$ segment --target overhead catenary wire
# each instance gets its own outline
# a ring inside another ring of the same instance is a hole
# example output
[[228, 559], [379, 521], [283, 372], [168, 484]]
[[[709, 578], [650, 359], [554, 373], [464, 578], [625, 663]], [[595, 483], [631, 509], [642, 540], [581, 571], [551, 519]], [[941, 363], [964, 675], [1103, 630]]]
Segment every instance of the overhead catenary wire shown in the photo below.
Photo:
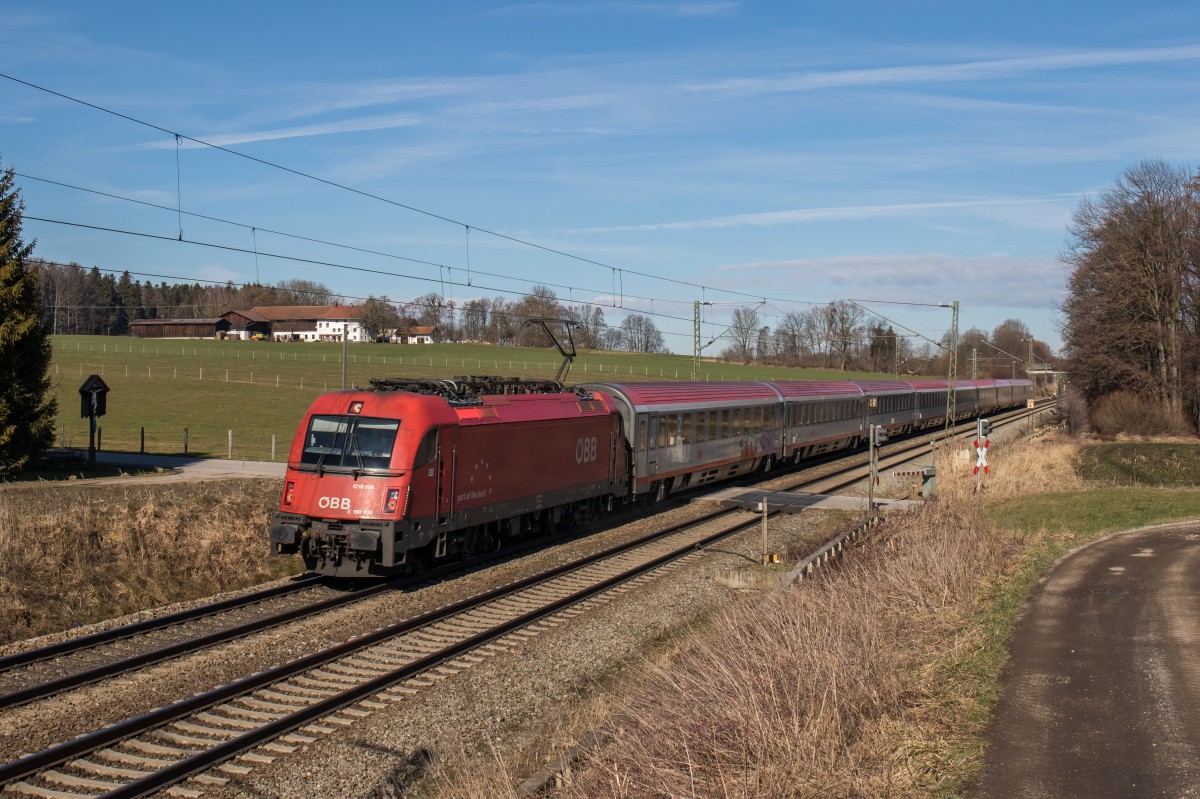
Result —
[[[628, 271], [631, 275], [696, 289], [704, 293], [709, 289], [723, 294], [761, 300], [761, 296], [731, 289], [726, 289], [624, 268], [479, 226], [466, 223], [450, 217], [281, 164], [169, 129], [162, 126], [104, 106], [1, 72], [0, 77], [15, 83], [117, 118], [172, 136], [176, 143], [177, 179], [177, 205], [176, 210], [179, 227], [178, 241], [184, 241], [182, 219], [180, 152], [185, 141], [334, 188], [447, 223], [462, 226], [469, 232], [471, 228], [496, 238], [580, 262], [612, 270], [615, 278], [613, 307], [624, 310], [626, 296], [623, 285], [624, 273]], [[385, 275], [382, 271], [299, 258], [290, 260]], [[656, 299], [681, 305], [691, 304], [687, 301], [629, 295], [630, 299], [652, 302]], [[767, 298], [781, 303], [810, 305], [821, 304], [810, 301], [771, 297]], [[686, 317], [655, 313], [652, 309], [649, 316], [680, 321], [691, 321]], [[214, 247], [235, 251], [241, 249], [203, 242], [196, 242], [202, 246]], [[490, 288], [508, 294], [529, 294], [505, 289]], [[404, 278], [428, 281], [430, 279], [407, 275], [395, 275]], [[376, 253], [417, 263], [421, 260]], [[423, 262], [440, 267], [438, 282], [441, 282], [441, 267], [448, 265]], [[491, 273], [491, 277], [507, 279], [511, 276]], [[577, 287], [556, 285], [572, 292]], [[100, 226], [78, 225], [85, 228], [104, 229]], [[471, 287], [473, 282], [469, 276], [466, 285]], [[667, 335], [686, 335], [667, 332]], [[275, 254], [269, 257], [286, 257]]]
[[[278, 236], [354, 252], [438, 268], [450, 268], [447, 264], [317, 238], [196, 212], [182, 211], [182, 215]], [[128, 203], [175, 213], [175, 208], [110, 192], [102, 191], [47, 178], [13, 171], [19, 177]], [[575, 286], [531, 279], [509, 274], [502, 274], [474, 269], [473, 274], [502, 279], [515, 280], [570, 291], [590, 292], [596, 295], [603, 295], [603, 290], [584, 286]], [[611, 296], [615, 297], [611, 307], [622, 308], [624, 296], [634, 300], [648, 301], [652, 298], [636, 295], [623, 295], [623, 283], [619, 299], [615, 283]], [[688, 305], [688, 301], [664, 300], [659, 301], [671, 302], [681, 305]], [[466, 286], [473, 286], [469, 278]]]
[[[156, 124], [16, 77], [6, 73], [0, 73], [0, 77], [21, 85], [132, 123], [176, 137], [178, 149], [186, 141], [275, 169], [340, 190], [458, 226], [467, 226], [465, 222], [306, 172], [168, 129]], [[478, 226], [472, 225], [475, 230], [497, 238], [584, 263], [604, 268], [613, 268], [612, 265]], [[705, 288], [702, 284], [625, 269], [631, 274], [646, 278], [699, 289]], [[711, 287], [716, 291], [736, 296], [757, 297], [741, 291]]]

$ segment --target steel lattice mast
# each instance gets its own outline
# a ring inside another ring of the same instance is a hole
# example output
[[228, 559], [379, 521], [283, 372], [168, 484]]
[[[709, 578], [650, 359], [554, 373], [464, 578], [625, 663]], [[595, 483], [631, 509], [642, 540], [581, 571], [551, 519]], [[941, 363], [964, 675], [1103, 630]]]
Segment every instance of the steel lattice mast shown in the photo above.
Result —
[[952, 304], [952, 321], [949, 344], [948, 362], [947, 397], [945, 424], [945, 432], [949, 435], [956, 421], [956, 394], [958, 331], [959, 317], [959, 303], [956, 299]]

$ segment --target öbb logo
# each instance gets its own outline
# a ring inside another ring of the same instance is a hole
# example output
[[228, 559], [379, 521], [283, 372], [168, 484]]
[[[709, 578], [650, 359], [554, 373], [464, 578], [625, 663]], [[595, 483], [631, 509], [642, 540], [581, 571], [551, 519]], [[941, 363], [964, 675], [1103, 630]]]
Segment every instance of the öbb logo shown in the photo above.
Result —
[[318, 507], [324, 509], [344, 510], [349, 511], [351, 508], [351, 503], [349, 498], [342, 498], [323, 496], [318, 499]]
[[595, 436], [588, 438], [581, 438], [577, 440], [575, 456], [578, 464], [595, 461], [597, 458], [597, 440]]

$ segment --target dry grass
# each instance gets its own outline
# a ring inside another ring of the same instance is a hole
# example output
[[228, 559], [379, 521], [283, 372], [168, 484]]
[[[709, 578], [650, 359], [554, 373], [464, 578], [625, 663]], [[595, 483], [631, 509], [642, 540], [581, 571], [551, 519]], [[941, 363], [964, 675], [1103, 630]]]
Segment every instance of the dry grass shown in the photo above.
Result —
[[240, 480], [186, 484], [90, 487], [22, 487], [0, 490], [0, 643], [80, 625], [171, 602], [195, 598], [276, 577], [297, 568], [293, 562], [268, 559], [264, 530], [279, 487], [275, 481]]
[[1006, 546], [967, 519], [942, 507], [889, 526], [874, 546], [857, 552], [832, 576], [732, 607], [706, 641], [699, 641], [670, 669], [649, 669], [650, 684], [611, 724], [615, 737], [560, 794], [564, 797], [736, 797], [925, 796], [942, 786], [946, 741], [961, 739], [975, 730], [965, 714], [939, 712], [946, 660], [976, 643], [962, 633], [984, 575], [998, 572], [1006, 560]]
[[1182, 414], [1172, 414], [1165, 410], [1160, 403], [1150, 398], [1125, 391], [1117, 391], [1100, 398], [1090, 410], [1090, 425], [1100, 436], [1114, 436], [1120, 434], [1140, 436], [1181, 435], [1192, 432], [1192, 426]]
[[[1037, 535], [998, 533], [985, 522], [984, 505], [1032, 492], [1076, 489], [1076, 444], [1056, 437], [997, 447], [991, 455], [993, 472], [978, 495], [969, 462], [947, 452], [939, 467], [939, 500], [919, 513], [889, 521], [870, 545], [855, 549], [831, 572], [782, 592], [741, 599], [701, 631], [644, 660], [640, 679], [621, 679], [529, 749], [566, 748], [586, 730], [603, 730], [607, 743], [583, 758], [555, 796], [565, 799], [840, 797], [916, 797], [961, 795], [983, 764], [983, 728], [995, 698], [1005, 639], [1017, 612], [1011, 606], [996, 618], [997, 588], [1015, 571], [1021, 552]], [[545, 754], [533, 769], [513, 768], [515, 762], [538, 762], [527, 751], [474, 759], [443, 752], [420, 794], [455, 799], [510, 795], [515, 784], [549, 759]]]
[[[1083, 482], [1075, 470], [1081, 452], [1077, 442], [1064, 436], [1053, 435], [991, 447], [987, 455], [990, 473], [981, 480], [983, 497], [990, 502], [1052, 491], [1071, 491], [1083, 488]], [[966, 507], [981, 500], [976, 495], [976, 478], [972, 472], [976, 457], [973, 447], [964, 445], [958, 449], [942, 453], [938, 460], [937, 492], [939, 506]]]

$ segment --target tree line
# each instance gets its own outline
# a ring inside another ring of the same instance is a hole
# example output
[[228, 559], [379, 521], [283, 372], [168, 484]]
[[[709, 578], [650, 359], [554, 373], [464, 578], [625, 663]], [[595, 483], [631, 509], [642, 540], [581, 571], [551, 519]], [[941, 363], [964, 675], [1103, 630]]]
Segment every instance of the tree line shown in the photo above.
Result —
[[[295, 278], [272, 285], [175, 283], [134, 280], [127, 271], [118, 276], [75, 264], [57, 264], [31, 260], [39, 275], [43, 323], [51, 334], [126, 335], [133, 320], [151, 318], [213, 318], [227, 311], [270, 305], [335, 305], [348, 300], [322, 283]], [[772, 329], [755, 308], [736, 307], [730, 324], [708, 325], [713, 340], [703, 345], [703, 355], [731, 362], [915, 375], [944, 373], [948, 333], [940, 342], [916, 341], [883, 322], [869, 318], [860, 306], [841, 300], [782, 315]], [[434, 340], [480, 342], [503, 346], [549, 347], [544, 330], [525, 323], [534, 318], [569, 319], [574, 342], [578, 348], [646, 353], [668, 352], [664, 335], [650, 316], [630, 312], [618, 324], [609, 325], [602, 307], [585, 303], [563, 303], [549, 287], [538, 285], [520, 299], [478, 298], [457, 301], [432, 292], [411, 300], [396, 301], [376, 295], [359, 302], [363, 324], [373, 336], [383, 337], [391, 331], [423, 327], [434, 328]], [[979, 377], [1011, 377], [1024, 372], [1031, 335], [1022, 321], [1008, 319], [990, 334], [975, 328], [959, 337], [960, 374], [970, 376], [972, 363]], [[1035, 362], [1050, 361], [1049, 347], [1041, 341], [1033, 342]], [[689, 353], [690, 342], [675, 350]]]
[[1122, 407], [1137, 409], [1131, 415], [1144, 417], [1147, 407], [1175, 427], [1182, 423], [1194, 428], [1200, 416], [1200, 174], [1157, 160], [1147, 160], [1125, 170], [1106, 191], [1081, 201], [1071, 218], [1069, 247], [1061, 258], [1071, 271], [1062, 308], [1065, 352], [1068, 357], [1072, 386], [1093, 411], [1118, 394], [1137, 399], [1143, 404], [1123, 402]]

